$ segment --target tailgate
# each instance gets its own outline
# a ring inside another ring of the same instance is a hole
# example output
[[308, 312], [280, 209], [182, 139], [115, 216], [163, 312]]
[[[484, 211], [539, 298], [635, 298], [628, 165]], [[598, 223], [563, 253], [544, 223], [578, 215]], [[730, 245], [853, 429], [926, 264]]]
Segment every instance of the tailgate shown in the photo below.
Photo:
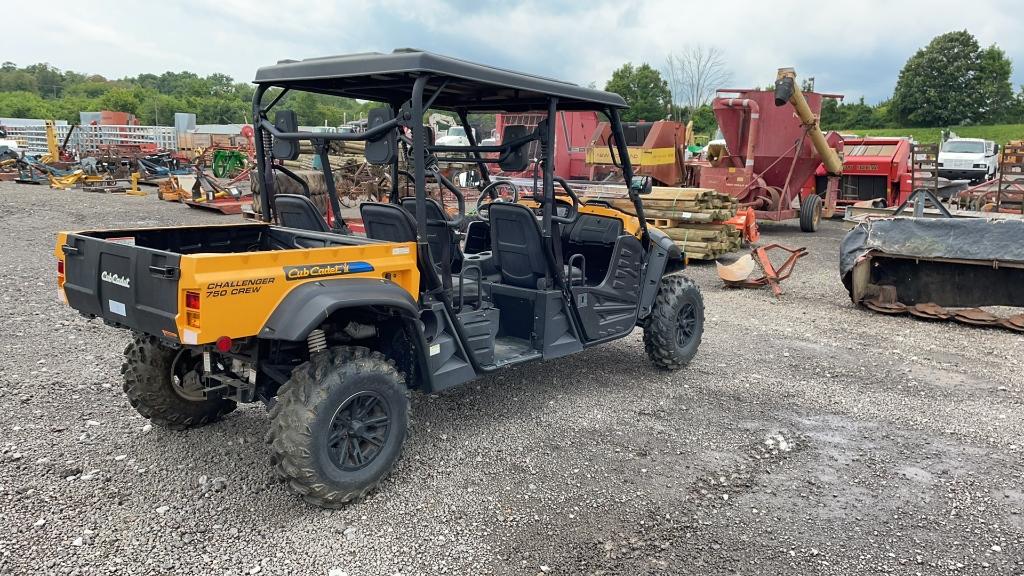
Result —
[[65, 280], [63, 287], [69, 305], [82, 313], [99, 317], [109, 322], [149, 334], [178, 340], [175, 318], [178, 313], [179, 254], [136, 246], [132, 238], [99, 238], [78, 234], [68, 234], [64, 245], [60, 248], [64, 257]]

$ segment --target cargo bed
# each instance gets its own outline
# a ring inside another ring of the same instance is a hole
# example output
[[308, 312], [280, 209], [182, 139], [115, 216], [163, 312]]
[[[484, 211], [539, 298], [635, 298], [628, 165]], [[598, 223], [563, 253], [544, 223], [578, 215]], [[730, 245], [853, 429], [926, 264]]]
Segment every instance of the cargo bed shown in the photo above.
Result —
[[[288, 268], [344, 264], [344, 274], [358, 277], [374, 270], [348, 265], [366, 261], [372, 256], [382, 260], [377, 272], [386, 271], [392, 245], [360, 237], [285, 228], [260, 223], [206, 226], [123, 229], [60, 233], [56, 253], [60, 263], [61, 298], [84, 315], [100, 317], [109, 323], [188, 344], [200, 343], [216, 336], [201, 337], [197, 324], [187, 331], [180, 313], [185, 307], [185, 291], [197, 291], [195, 309], [201, 301], [210, 301], [203, 309], [204, 327], [218, 326], [218, 335], [237, 337], [256, 335], [265, 318], [274, 304], [252, 307], [247, 317], [244, 307], [255, 295], [273, 297], [279, 289], [283, 295]], [[414, 247], [400, 253], [407, 260]], [[234, 327], [221, 329], [219, 320]], [[308, 274], [301, 279], [316, 280]]]

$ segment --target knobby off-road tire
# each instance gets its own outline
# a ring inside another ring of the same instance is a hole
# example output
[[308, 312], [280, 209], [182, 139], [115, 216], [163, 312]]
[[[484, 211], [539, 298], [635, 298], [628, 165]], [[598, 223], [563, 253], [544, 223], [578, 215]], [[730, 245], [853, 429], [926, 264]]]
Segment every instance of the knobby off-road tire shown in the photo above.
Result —
[[703, 299], [699, 289], [693, 281], [681, 275], [676, 274], [662, 278], [653, 309], [644, 326], [643, 338], [647, 354], [657, 367], [668, 370], [674, 370], [686, 366], [696, 354], [702, 338], [704, 319], [704, 308]]
[[201, 426], [218, 420], [236, 408], [235, 402], [218, 397], [195, 399], [188, 398], [175, 386], [182, 381], [180, 373], [177, 382], [172, 374], [175, 359], [181, 351], [161, 346], [156, 338], [148, 336], [136, 336], [125, 350], [125, 361], [122, 366], [123, 389], [131, 405], [143, 416], [156, 425], [169, 429], [180, 430]]
[[813, 194], [806, 197], [800, 204], [800, 227], [803, 232], [814, 232], [818, 229], [821, 218], [823, 203], [821, 197]]
[[277, 476], [308, 503], [325, 508], [336, 508], [360, 499], [377, 486], [392, 469], [399, 457], [409, 426], [409, 400], [403, 377], [385, 356], [365, 348], [340, 346], [315, 354], [309, 361], [295, 368], [289, 380], [278, 392], [278, 400], [271, 412], [271, 425], [267, 435], [272, 465]]

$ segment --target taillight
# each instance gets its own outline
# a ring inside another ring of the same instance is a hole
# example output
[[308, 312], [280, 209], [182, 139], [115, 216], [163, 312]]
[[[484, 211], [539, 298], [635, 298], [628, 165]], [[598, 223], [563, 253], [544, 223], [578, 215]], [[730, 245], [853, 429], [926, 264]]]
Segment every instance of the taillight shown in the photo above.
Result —
[[199, 311], [200, 305], [200, 296], [199, 292], [193, 291], [186, 291], [185, 296], [185, 303], [186, 311], [185, 316], [187, 325], [192, 328], [200, 329], [200, 315]]
[[57, 265], [57, 269], [58, 275], [64, 276], [65, 272], [65, 264], [63, 260], [58, 260]]
[[215, 345], [217, 350], [223, 353], [227, 353], [231, 350], [233, 343], [232, 339], [227, 336], [221, 336], [216, 340]]

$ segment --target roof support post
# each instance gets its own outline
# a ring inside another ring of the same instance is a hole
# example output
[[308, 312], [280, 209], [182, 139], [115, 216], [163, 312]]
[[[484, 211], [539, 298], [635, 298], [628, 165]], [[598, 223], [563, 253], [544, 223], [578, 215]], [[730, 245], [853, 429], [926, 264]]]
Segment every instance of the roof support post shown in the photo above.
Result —
[[424, 112], [423, 105], [423, 97], [429, 76], [421, 75], [414, 81], [411, 106], [412, 119], [407, 119], [411, 122], [412, 136], [412, 161], [414, 166], [415, 188], [417, 201], [416, 206], [417, 242], [425, 246], [427, 241], [425, 193], [425, 164], [426, 158], [424, 142], [425, 135], [422, 120]]
[[[466, 132], [468, 144], [472, 147], [476, 147], [478, 143], [474, 134], [468, 118], [468, 115], [465, 109], [460, 109], [456, 112]], [[485, 186], [491, 182], [489, 172], [486, 163], [483, 162], [480, 152], [474, 150], [473, 157], [477, 159], [477, 166]]]
[[641, 240], [645, 248], [649, 246], [650, 239], [642, 201], [633, 186], [632, 181], [634, 174], [629, 155], [629, 151], [624, 139], [622, 126], [617, 109], [609, 107], [608, 116], [611, 122], [612, 135], [615, 139], [615, 142], [627, 188], [627, 192], [634, 206], [641, 230]]
[[542, 231], [545, 237], [550, 240], [551, 236], [552, 220], [551, 221], [554, 199], [554, 179], [555, 133], [555, 127], [558, 97], [550, 97], [548, 101], [548, 110], [546, 131], [542, 148], [543, 152], [542, 164], [543, 170], [543, 185], [542, 192], [544, 200], [542, 204]]
[[253, 98], [253, 117], [254, 139], [258, 175], [263, 179], [260, 191], [261, 209], [261, 219], [265, 222], [271, 222], [271, 206], [270, 197], [273, 184], [273, 172], [269, 169], [264, 140], [264, 132], [260, 125], [260, 120], [265, 114], [261, 104], [262, 97], [267, 89], [267, 85], [257, 84]]
[[[399, 192], [399, 165], [400, 159], [398, 138], [395, 138], [395, 148], [393, 151], [393, 160], [390, 166], [391, 184], [391, 189], [389, 192], [389, 202], [395, 204], [400, 203]], [[398, 117], [401, 113], [401, 104], [391, 103], [390, 106], [392, 110], [394, 117]]]
[[[401, 120], [411, 125], [412, 138], [411, 149], [416, 200], [417, 259], [421, 263], [420, 272], [425, 279], [424, 286], [427, 294], [435, 294], [444, 286], [433, 263], [429, 248], [426, 224], [426, 161], [427, 155], [423, 122], [424, 106], [423, 97], [425, 89], [430, 77], [425, 74], [417, 77], [414, 83], [411, 99], [411, 114]], [[442, 292], [442, 302], [447, 298]], [[450, 308], [450, 299], [447, 299], [448, 305]]]

